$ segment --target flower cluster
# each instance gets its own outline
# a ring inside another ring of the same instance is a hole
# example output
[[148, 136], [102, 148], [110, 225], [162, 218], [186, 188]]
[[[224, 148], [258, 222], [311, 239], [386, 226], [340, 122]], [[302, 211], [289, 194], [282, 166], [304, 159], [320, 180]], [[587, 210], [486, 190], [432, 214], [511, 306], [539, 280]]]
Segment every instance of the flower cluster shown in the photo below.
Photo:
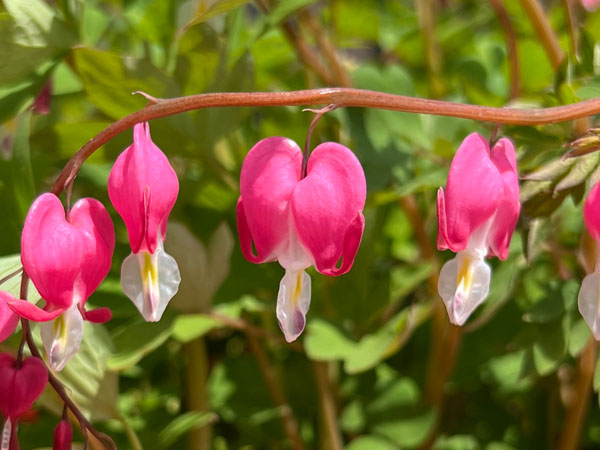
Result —
[[[252, 263], [278, 261], [285, 271], [279, 286], [275, 312], [285, 339], [291, 343], [303, 332], [311, 299], [311, 280], [306, 270], [312, 266], [325, 276], [340, 276], [350, 271], [359, 248], [365, 225], [366, 180], [361, 164], [351, 150], [334, 142], [321, 143], [308, 158], [295, 142], [283, 137], [269, 137], [258, 142], [249, 152], [242, 165], [237, 213], [237, 226], [242, 254]], [[66, 211], [57, 195], [46, 193], [35, 199], [24, 224], [21, 242], [21, 258], [25, 274], [31, 279], [45, 303], [41, 307], [0, 290], [0, 342], [13, 333], [20, 318], [40, 322], [41, 335], [50, 369], [61, 370], [77, 352], [83, 337], [83, 322], [104, 323], [112, 317], [109, 308], [87, 309], [86, 302], [110, 271], [116, 236], [109, 213], [98, 200], [83, 197]], [[465, 138], [452, 160], [445, 189], [440, 187], [437, 197], [438, 249], [455, 251], [456, 255], [442, 266], [437, 286], [451, 323], [462, 326], [490, 292], [491, 269], [484, 258], [494, 256], [505, 261], [521, 209], [515, 148], [506, 137], [492, 145], [475, 132]], [[147, 123], [135, 125], [133, 143], [119, 155], [108, 177], [108, 196], [127, 229], [131, 253], [121, 265], [121, 282], [123, 290], [147, 322], [159, 321], [172, 297], [178, 292], [181, 276], [175, 259], [164, 251], [167, 222], [178, 195], [179, 181], [165, 154], [152, 142]], [[13, 448], [18, 420], [41, 393], [49, 379], [46, 367], [40, 359], [0, 354], [0, 409], [5, 418], [1, 448]], [[584, 279], [579, 296], [579, 307], [595, 338], [600, 340], [600, 256], [594, 272]], [[600, 243], [600, 183], [592, 189], [584, 205], [584, 220], [593, 238]], [[55, 448], [70, 448], [73, 430], [65, 414], [55, 430]]]

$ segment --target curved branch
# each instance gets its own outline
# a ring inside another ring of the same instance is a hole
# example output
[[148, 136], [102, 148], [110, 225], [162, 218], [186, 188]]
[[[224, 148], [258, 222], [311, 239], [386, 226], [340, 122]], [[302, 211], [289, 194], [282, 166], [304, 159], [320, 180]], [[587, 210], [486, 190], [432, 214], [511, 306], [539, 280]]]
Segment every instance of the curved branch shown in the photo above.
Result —
[[571, 120], [600, 113], [600, 98], [589, 100], [567, 105], [547, 108], [531, 109], [503, 108], [480, 106], [397, 95], [373, 91], [348, 88], [323, 88], [319, 89], [284, 92], [216, 93], [201, 94], [169, 99], [159, 99], [154, 103], [111, 124], [88, 142], [75, 154], [60, 173], [51, 190], [55, 194], [60, 193], [68, 183], [74, 179], [81, 165], [93, 152], [117, 135], [138, 123], [187, 111], [215, 107], [299, 106], [335, 104], [339, 107], [361, 107], [446, 116], [513, 125], [541, 125]]
[[[68, 395], [62, 383], [52, 373], [48, 368], [49, 383], [64, 403], [71, 411], [79, 423], [84, 435], [87, 435], [87, 430], [104, 445], [104, 447], [110, 450], [116, 450], [116, 446], [113, 440], [107, 435], [95, 429], [91, 423], [86, 418], [73, 401]], [[21, 318], [23, 336], [33, 356], [38, 358], [45, 363], [39, 350], [36, 345], [32, 335], [28, 319]], [[27, 300], [28, 283], [29, 279], [28, 275], [23, 271], [21, 280], [20, 293], [20, 299]]]

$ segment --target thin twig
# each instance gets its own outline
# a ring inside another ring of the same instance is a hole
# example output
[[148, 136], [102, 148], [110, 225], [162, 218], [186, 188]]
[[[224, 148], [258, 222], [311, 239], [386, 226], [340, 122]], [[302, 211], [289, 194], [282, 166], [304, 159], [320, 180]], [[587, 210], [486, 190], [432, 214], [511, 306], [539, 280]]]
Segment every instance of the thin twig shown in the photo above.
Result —
[[[101, 442], [103, 443], [104, 447], [110, 450], [116, 450], [116, 446], [113, 440], [107, 435], [95, 429], [67, 394], [64, 386], [53, 374], [48, 368], [49, 383], [64, 403], [71, 411], [80, 425], [82, 432], [86, 435], [88, 431]], [[39, 350], [36, 345], [32, 335], [28, 319], [21, 318], [21, 322], [23, 335], [26, 341], [32, 355], [38, 358], [45, 363]], [[21, 280], [20, 293], [20, 299], [27, 300], [28, 283], [29, 279], [27, 274], [23, 272]]]
[[331, 384], [328, 375], [328, 363], [320, 361], [312, 361], [313, 367], [318, 390], [319, 394], [320, 406], [324, 422], [327, 441], [324, 448], [331, 450], [342, 450], [343, 444], [337, 423], [337, 418], [335, 402], [332, 393]]
[[285, 433], [290, 440], [295, 450], [304, 450], [305, 448], [300, 435], [297, 421], [289, 404], [286, 398], [285, 393], [274, 369], [270, 363], [261, 343], [258, 340], [255, 335], [251, 333], [246, 333], [250, 349], [257, 360], [261, 371], [273, 400], [280, 409], [283, 428]]
[[352, 81], [347, 71], [341, 63], [337, 55], [336, 49], [327, 36], [328, 32], [322, 27], [318, 21], [309, 10], [305, 10], [300, 15], [300, 21], [313, 35], [316, 40], [319, 47], [331, 70], [331, 77], [334, 81], [335, 84], [341, 87], [352, 87]]
[[544, 11], [540, 5], [536, 0], [520, 0], [521, 5], [527, 14], [549, 58], [554, 69], [558, 69], [564, 60], [564, 54], [557, 37], [556, 36]]
[[570, 57], [574, 59], [578, 59], [578, 42], [577, 27], [575, 22], [575, 18], [573, 9], [572, 0], [563, 0], [563, 8], [565, 13], [569, 38], [569, 43]]
[[510, 88], [509, 99], [514, 99], [520, 97], [520, 86], [519, 59], [517, 49], [517, 41], [515, 31], [508, 14], [501, 0], [489, 0], [496, 14], [498, 21], [501, 26], [505, 37], [507, 50], [508, 62], [510, 69]]
[[1, 279], [0, 280], [0, 285], [1, 285], [15, 276], [21, 273], [23, 269], [21, 266], [20, 268], [7, 275]]
[[557, 450], [574, 450], [578, 448], [579, 438], [584, 421], [586, 417], [586, 413], [590, 400], [590, 394], [596, 361], [597, 343], [591, 335], [577, 363], [577, 367], [573, 384], [573, 394], [572, 401], [567, 405], [565, 418], [558, 443]]
[[215, 107], [300, 106], [335, 104], [339, 107], [363, 107], [417, 113], [438, 115], [498, 123], [521, 125], [540, 125], [566, 121], [600, 113], [600, 98], [593, 99], [567, 105], [547, 108], [534, 109], [501, 108], [472, 105], [391, 94], [374, 91], [346, 88], [324, 88], [319, 89], [283, 92], [212, 93], [194, 95], [169, 99], [162, 99], [111, 124], [84, 145], [69, 161], [60, 173], [51, 190], [55, 194], [59, 194], [76, 175], [83, 162], [100, 147], [117, 135], [138, 123], [187, 111]]
[[235, 329], [270, 341], [276, 345], [285, 345], [286, 348], [298, 351], [304, 351], [301, 343], [297, 341], [288, 344], [281, 336], [272, 333], [259, 327], [254, 326], [246, 320], [229, 317], [215, 312], [207, 313], [207, 315], [223, 323], [227, 327]]
[[[330, 75], [327, 69], [322, 63], [318, 55], [303, 38], [296, 25], [289, 20], [283, 22], [281, 26], [285, 35], [290, 43], [295, 49], [300, 59], [304, 64], [318, 75], [326, 84], [331, 85], [336, 84], [334, 79]], [[260, 9], [266, 14], [268, 13], [271, 6], [269, 0], [255, 0]]]

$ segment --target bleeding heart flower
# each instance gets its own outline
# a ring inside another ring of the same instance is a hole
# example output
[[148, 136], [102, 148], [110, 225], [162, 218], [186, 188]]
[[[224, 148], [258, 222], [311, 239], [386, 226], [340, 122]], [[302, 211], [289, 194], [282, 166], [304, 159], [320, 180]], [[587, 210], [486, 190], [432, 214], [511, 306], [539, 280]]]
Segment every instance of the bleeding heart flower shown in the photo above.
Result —
[[44, 364], [40, 359], [33, 357], [25, 358], [19, 365], [12, 355], [5, 353], [0, 353], [0, 409], [5, 419], [2, 434], [1, 449], [18, 449], [18, 442], [16, 438], [17, 425], [19, 418], [31, 408], [35, 400], [41, 395], [48, 381], [48, 373]]
[[600, 7], [600, 0], [581, 0], [581, 2], [585, 9], [586, 9], [591, 12], [594, 11]]
[[53, 450], [71, 450], [72, 446], [72, 441], [73, 429], [71, 424], [67, 417], [63, 417], [56, 427], [54, 433]]
[[19, 320], [19, 316], [15, 314], [7, 303], [16, 300], [9, 292], [0, 291], [0, 342], [2, 342], [8, 338], [14, 331], [17, 325]]
[[178, 179], [166, 156], [151, 140], [148, 123], [135, 125], [133, 143], [117, 159], [110, 173], [108, 181], [108, 194], [113, 205], [124, 221], [128, 231], [132, 253], [124, 260], [121, 271], [121, 281], [124, 292], [131, 299], [146, 321], [154, 322], [159, 321], [170, 300], [177, 292], [180, 281], [180, 275], [176, 260], [164, 252], [163, 245], [166, 234], [168, 217], [176, 201], [179, 188]]
[[438, 192], [438, 250], [450, 249], [458, 254], [455, 258], [445, 263], [441, 271], [438, 283], [438, 290], [446, 306], [450, 320], [453, 324], [462, 325], [479, 304], [485, 300], [489, 290], [491, 268], [483, 261], [486, 255], [498, 256], [502, 261], [507, 257], [511, 237], [517, 222], [520, 210], [518, 178], [515, 152], [512, 142], [505, 138], [499, 140], [491, 151], [487, 141], [477, 133], [473, 133], [463, 141], [451, 164], [445, 192], [441, 187]]
[[[599, 302], [600, 296], [600, 257], [596, 262], [594, 272], [587, 275], [583, 280], [578, 297], [578, 303], [579, 311], [590, 328], [596, 340], [600, 340], [600, 306]], [[590, 191], [584, 203], [583, 214], [585, 223], [588, 230], [597, 245], [600, 241], [600, 183], [597, 183]]]
[[[294, 341], [305, 328], [305, 318], [310, 302], [310, 278], [303, 270], [313, 265], [322, 274], [336, 276], [348, 272], [352, 266], [361, 240], [364, 227], [363, 211], [366, 195], [366, 183], [363, 170], [358, 160], [350, 150], [337, 143], [323, 143], [314, 150], [308, 161], [306, 178], [301, 178], [302, 152], [295, 142], [283, 137], [270, 137], [259, 142], [250, 150], [242, 166], [240, 186], [241, 194], [237, 207], [237, 222], [241, 248], [244, 255], [250, 262], [259, 263], [277, 260], [286, 271], [279, 288], [276, 311], [280, 326], [288, 342]], [[341, 257], [341, 266], [337, 265]]]
[[78, 350], [83, 334], [83, 319], [99, 324], [108, 321], [112, 315], [108, 308], [101, 308], [91, 311], [84, 310], [86, 301], [109, 272], [114, 248], [114, 230], [109, 214], [101, 203], [95, 199], [85, 198], [77, 201], [67, 216], [60, 200], [54, 194], [46, 193], [37, 198], [30, 209], [24, 225], [21, 241], [21, 258], [24, 269], [47, 304], [42, 309], [24, 300], [9, 301], [9, 306], [20, 316], [30, 320], [41, 322], [41, 334], [51, 368], [61, 370], [67, 362]]

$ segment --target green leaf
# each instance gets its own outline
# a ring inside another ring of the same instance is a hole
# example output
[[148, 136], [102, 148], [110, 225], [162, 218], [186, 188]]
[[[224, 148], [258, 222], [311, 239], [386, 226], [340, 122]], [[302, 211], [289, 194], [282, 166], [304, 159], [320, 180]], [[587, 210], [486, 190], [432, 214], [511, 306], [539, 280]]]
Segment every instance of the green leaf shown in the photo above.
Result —
[[[22, 267], [20, 255], [13, 255], [0, 257], [0, 280], [18, 270]], [[8, 292], [16, 298], [20, 297], [21, 275], [16, 275], [3, 283], [0, 287], [1, 290]], [[28, 288], [28, 300], [32, 303], [37, 303], [41, 298], [32, 282], [30, 280]]]
[[85, 48], [78, 48], [73, 51], [75, 65], [89, 99], [97, 108], [108, 116], [117, 119], [143, 107], [148, 101], [139, 95], [132, 95], [133, 92], [142, 91], [155, 97], [173, 97], [179, 95], [179, 91], [172, 78], [159, 70], [146, 60], [128, 59], [126, 65], [124, 58], [114, 53]]
[[398, 447], [388, 440], [384, 438], [374, 435], [370, 435], [366, 436], [361, 436], [352, 440], [346, 447], [345, 445], [345, 450], [371, 450], [375, 449], [380, 450], [398, 450]]
[[453, 435], [455, 436], [448, 437], [442, 436], [437, 439], [433, 447], [433, 450], [479, 450], [480, 446], [477, 440], [474, 436], [468, 435]]
[[168, 424], [165, 427], [158, 435], [158, 445], [165, 448], [170, 448], [175, 441], [181, 436], [193, 430], [199, 429], [206, 425], [218, 420], [218, 416], [211, 412], [195, 411], [191, 411], [180, 415]]
[[189, 26], [206, 21], [218, 15], [223, 14], [239, 7], [250, 1], [251, 0], [217, 0], [213, 2], [208, 2], [204, 0], [200, 0], [194, 18], [186, 25]]
[[[65, 386], [71, 397], [88, 418], [94, 421], [119, 418], [117, 403], [119, 390], [118, 385], [118, 375], [108, 369], [107, 363], [112, 347], [112, 343], [104, 326], [84, 321], [84, 335], [79, 350], [62, 371], [54, 374]], [[58, 414], [62, 411], [63, 403], [56, 400], [55, 396], [48, 395], [42, 400], [45, 404]], [[41, 349], [42, 342], [38, 332], [34, 332], [35, 341]]]
[[202, 314], [185, 314], [177, 317], [174, 322], [173, 327], [172, 334], [174, 338], [183, 343], [188, 342], [203, 336], [212, 330], [219, 327], [223, 326], [222, 322], [210, 316]]
[[574, 321], [571, 327], [568, 338], [568, 352], [572, 357], [576, 357], [582, 352], [585, 345], [590, 337], [590, 330], [587, 324], [583, 318], [580, 317]]
[[268, 16], [268, 21], [271, 26], [274, 26], [278, 24], [288, 17], [304, 7], [317, 3], [317, 0], [284, 0], [278, 2], [275, 7], [270, 10]]
[[576, 158], [576, 162], [568, 173], [554, 188], [555, 192], [565, 190], [576, 186], [584, 182], [597, 166], [600, 155], [599, 153], [594, 153]]
[[158, 323], [147, 323], [138, 318], [116, 330], [113, 335], [113, 339], [115, 351], [107, 361], [107, 365], [110, 370], [121, 371], [132, 367], [136, 364], [146, 355], [160, 346], [171, 336], [173, 325], [173, 317], [165, 315]]
[[14, 138], [12, 153], [12, 160], [13, 190], [16, 203], [21, 214], [21, 221], [24, 222], [30, 207], [35, 197], [35, 188], [31, 163], [29, 143], [31, 112], [23, 113], [18, 119], [17, 128]]
[[64, 26], [50, 6], [42, 0], [4, 0], [4, 5], [14, 20], [16, 25], [15, 35], [15, 43], [25, 47], [51, 47], [68, 48], [74, 41], [73, 37]]
[[412, 448], [422, 444], [429, 434], [436, 421], [436, 415], [434, 410], [420, 405], [420, 392], [415, 381], [407, 377], [393, 378], [388, 381], [381, 379], [377, 395], [367, 407], [367, 412], [373, 431], [386, 437], [402, 448]]
[[568, 316], [566, 314], [562, 319], [556, 320], [540, 327], [538, 337], [534, 343], [532, 348], [533, 352], [533, 361], [537, 372], [541, 375], [545, 375], [553, 371], [558, 365], [565, 355], [567, 348], [566, 338], [570, 324]]
[[308, 324], [304, 341], [304, 348], [309, 358], [320, 361], [344, 359], [354, 351], [356, 346], [355, 342], [348, 338], [333, 325], [321, 319], [312, 319]]
[[374, 333], [363, 336], [356, 346], [353, 352], [351, 352], [346, 356], [344, 367], [345, 371], [350, 374], [363, 372], [372, 368], [382, 361], [401, 349], [417, 327], [423, 323], [429, 316], [431, 309], [431, 303], [423, 303], [415, 304], [404, 309], [391, 319], [382, 327]]

